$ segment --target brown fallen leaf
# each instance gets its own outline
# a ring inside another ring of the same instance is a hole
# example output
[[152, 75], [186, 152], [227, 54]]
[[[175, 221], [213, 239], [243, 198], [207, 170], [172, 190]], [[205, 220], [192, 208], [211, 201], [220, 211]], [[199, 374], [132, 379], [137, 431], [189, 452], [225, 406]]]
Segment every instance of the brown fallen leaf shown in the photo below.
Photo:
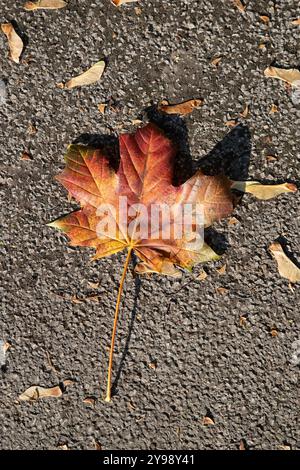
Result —
[[238, 122], [237, 119], [231, 119], [233, 120], [229, 120], [225, 122], [225, 125], [228, 127], [233, 127], [237, 126]]
[[117, 7], [121, 6], [123, 4], [136, 2], [139, 0], [111, 0], [113, 4]]
[[166, 100], [161, 101], [158, 106], [158, 110], [166, 114], [174, 114], [185, 115], [190, 113], [195, 109], [199, 108], [203, 104], [203, 100], [201, 99], [192, 99], [176, 104], [171, 104]]
[[37, 1], [34, 2], [30, 1], [29, 1], [25, 3], [24, 8], [26, 11], [30, 11], [40, 9], [58, 9], [63, 8], [67, 6], [67, 3], [63, 0], [41, 0]]
[[237, 225], [235, 224], [239, 223], [238, 219], [234, 218], [236, 217], [232, 217], [228, 220], [228, 224], [231, 225]]
[[196, 278], [196, 280], [203, 281], [208, 277], [207, 273], [203, 270]]
[[[62, 388], [58, 385], [58, 386], [47, 388], [39, 386], [32, 386], [25, 390], [18, 398], [22, 401], [31, 401], [36, 400], [42, 398], [54, 397], [56, 398], [62, 396], [63, 392]], [[65, 388], [73, 383], [73, 382], [69, 380], [65, 380], [64, 382], [63, 380], [63, 387]]]
[[286, 444], [282, 444], [284, 445], [279, 445], [278, 448], [278, 450], [288, 451], [291, 450], [291, 446]]
[[277, 105], [273, 103], [269, 112], [269, 114], [273, 114], [278, 112], [279, 110], [278, 111], [278, 107]]
[[271, 336], [273, 337], [277, 337], [278, 335], [278, 331], [274, 328], [272, 328], [270, 332]]
[[83, 303], [83, 300], [80, 299], [76, 296], [78, 295], [73, 295], [70, 300], [74, 303], [76, 304], [80, 304]]
[[64, 89], [65, 88], [65, 84], [62, 82], [58, 82], [60, 83], [56, 83], [56, 87], [60, 89]]
[[266, 50], [267, 48], [265, 43], [260, 43], [262, 44], [259, 44], [258, 48], [262, 50]]
[[215, 423], [213, 419], [207, 416], [205, 416], [202, 421], [202, 424], [205, 425], [215, 425]]
[[37, 131], [37, 128], [32, 124], [34, 123], [29, 123], [27, 130], [27, 131], [30, 135], [34, 135]]
[[242, 328], [243, 327], [246, 325], [247, 319], [246, 317], [241, 315], [239, 318], [239, 324]]
[[269, 24], [270, 18], [270, 17], [266, 15], [260, 15], [259, 17], [261, 20], [262, 21], [267, 24], [268, 22]]
[[242, 112], [239, 113], [241, 117], [246, 118], [247, 118], [247, 117], [249, 113], [249, 105], [246, 103], [244, 108]]
[[290, 22], [294, 25], [300, 25], [300, 18], [294, 20], [293, 20]]
[[33, 159], [32, 155], [29, 152], [25, 151], [24, 151], [21, 156], [20, 159], [23, 160], [32, 161]]
[[96, 398], [94, 397], [87, 397], [83, 399], [83, 403], [88, 405], [92, 405], [90, 406], [94, 407], [96, 403]]
[[276, 156], [272, 155], [266, 155], [266, 157], [265, 157], [267, 161], [271, 162], [273, 161], [277, 161], [278, 159]]
[[2, 23], [1, 26], [2, 32], [7, 36], [8, 44], [9, 42], [10, 53], [9, 58], [16, 63], [20, 63], [20, 57], [22, 53], [24, 45], [22, 40], [15, 30], [12, 24], [13, 23]]
[[244, 13], [246, 8], [243, 4], [241, 0], [232, 0], [233, 3], [241, 13]]
[[134, 10], [136, 15], [138, 15], [138, 16], [142, 14], [142, 9], [138, 7], [135, 7]]
[[93, 295], [85, 297], [85, 299], [88, 303], [89, 302], [99, 303], [99, 296], [97, 295]]
[[105, 67], [105, 62], [102, 60], [95, 64], [89, 69], [85, 72], [73, 78], [67, 82], [64, 86], [64, 88], [71, 89], [75, 87], [83, 86], [92, 84], [98, 81], [101, 77], [104, 71]]
[[70, 449], [68, 448], [67, 444], [61, 444], [60, 446], [59, 444], [57, 448], [61, 450], [64, 450], [65, 451]]
[[267, 67], [264, 71], [264, 76], [279, 79], [288, 83], [296, 87], [300, 87], [300, 71], [296, 69], [285, 69], [269, 66], [271, 67]]
[[210, 62], [211, 64], [212, 65], [216, 67], [218, 67], [222, 59], [222, 57], [220, 56], [218, 57], [213, 58]]
[[277, 263], [278, 267], [279, 274], [283, 277], [287, 279], [292, 283], [300, 282], [300, 269], [291, 260], [285, 253], [282, 247], [279, 242], [274, 242], [269, 246], [269, 250], [270, 250]]
[[105, 114], [105, 109], [106, 111], [107, 104], [103, 103], [102, 103], [98, 105], [98, 109], [101, 114]]
[[246, 439], [241, 439], [239, 445], [239, 450], [243, 450], [243, 451], [247, 449], [247, 444], [245, 440]]
[[87, 286], [88, 284], [88, 287], [92, 289], [96, 289], [98, 288], [100, 283], [98, 282], [96, 282], [88, 281]]
[[216, 287], [216, 290], [218, 294], [223, 295], [227, 295], [229, 293], [229, 289], [227, 289], [223, 287]]
[[256, 181], [232, 181], [232, 188], [242, 192], [249, 193], [253, 195], [257, 198], [263, 200], [267, 200], [277, 196], [283, 193], [287, 193], [294, 192], [298, 191], [296, 185], [289, 183], [278, 184], [272, 185], [265, 185], [260, 183]]
[[157, 368], [157, 361], [151, 361], [148, 365], [149, 368], [153, 370], [156, 370]]
[[102, 445], [97, 441], [94, 442], [95, 448], [95, 450], [100, 451], [102, 450]]
[[138, 119], [135, 119], [130, 122], [134, 125], [139, 125], [143, 124], [143, 121]]
[[227, 267], [225, 263], [224, 265], [217, 269], [217, 272], [221, 275], [225, 275], [226, 273]]

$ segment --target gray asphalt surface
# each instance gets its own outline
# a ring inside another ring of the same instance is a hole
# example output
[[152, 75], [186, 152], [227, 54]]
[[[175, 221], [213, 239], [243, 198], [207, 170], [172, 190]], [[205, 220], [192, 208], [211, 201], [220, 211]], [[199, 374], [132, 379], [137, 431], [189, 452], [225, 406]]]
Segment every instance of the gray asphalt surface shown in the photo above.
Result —
[[[242, 16], [229, 0], [146, 0], [117, 9], [107, 0], [71, 0], [67, 9], [29, 13], [22, 10], [23, 1], [0, 0], [0, 22], [15, 20], [28, 41], [21, 65], [7, 59], [7, 44], [3, 33], [0, 37], [0, 78], [6, 82], [8, 98], [0, 108], [1, 121], [2, 303], [0, 338], [11, 343], [1, 381], [0, 406], [0, 443], [2, 449], [55, 449], [63, 443], [71, 449], [94, 449], [96, 440], [105, 449], [237, 449], [242, 438], [251, 449], [276, 449], [285, 444], [297, 449], [299, 436], [297, 377], [300, 368], [292, 364], [293, 342], [299, 339], [299, 288], [290, 289], [286, 280], [281, 278], [267, 248], [278, 236], [287, 241], [287, 249], [299, 259], [299, 193], [263, 202], [246, 195], [234, 213], [238, 224], [219, 223], [207, 234], [216, 250], [225, 251], [221, 261], [204, 266], [209, 276], [202, 283], [186, 273], [180, 281], [157, 276], [136, 280], [129, 272], [116, 343], [114, 377], [119, 376], [113, 401], [105, 404], [106, 373], [113, 314], [124, 253], [92, 264], [89, 250], [68, 248], [66, 238], [45, 224], [77, 206], [67, 201], [66, 192], [53, 178], [61, 170], [67, 145], [76, 140], [101, 140], [115, 147], [117, 133], [135, 129], [132, 119], [161, 119], [144, 110], [164, 97], [174, 102], [201, 96], [206, 104], [184, 120], [164, 120], [160, 123], [180, 144], [178, 178], [200, 165], [212, 161], [231, 175], [244, 176], [248, 160], [248, 179], [299, 182], [300, 114], [283, 82], [264, 78], [263, 69], [272, 63], [286, 67], [299, 67], [299, 27], [291, 25], [291, 20], [300, 16], [298, 0], [249, 1], [247, 13]], [[100, 83], [71, 91], [57, 89], [55, 85], [81, 72], [103, 57], [107, 59], [107, 68]], [[17, 396], [31, 385], [52, 386], [69, 377], [76, 381], [61, 398], [20, 403]], [[238, 116], [247, 102], [251, 112], [236, 130], [229, 129], [224, 122]], [[98, 112], [97, 104], [109, 102], [105, 117]], [[202, 419], [209, 413], [216, 425], [203, 426]], [[223, 56], [218, 69], [210, 64], [211, 58]], [[34, 160], [25, 162], [19, 158], [26, 149]], [[82, 401], [91, 396], [97, 399], [93, 408]], [[270, 25], [263, 24], [258, 15], [270, 15]], [[272, 103], [278, 104], [279, 113], [269, 114]], [[221, 276], [216, 269], [226, 263], [226, 274]], [[83, 300], [90, 295], [98, 295], [98, 302]], [[224, 296], [215, 289], [220, 286], [229, 290]], [[266, 155], [277, 155], [276, 161], [268, 161]], [[82, 303], [73, 303], [72, 296], [83, 299]], [[245, 326], [240, 326], [240, 316], [246, 317]], [[38, 130], [33, 134], [28, 131], [30, 124]], [[99, 288], [92, 288], [89, 282], [99, 283]], [[271, 336], [272, 328], [277, 330], [278, 336]], [[156, 370], [148, 365], [156, 360]], [[49, 366], [48, 355], [56, 371]], [[266, 43], [265, 51], [257, 46]]]

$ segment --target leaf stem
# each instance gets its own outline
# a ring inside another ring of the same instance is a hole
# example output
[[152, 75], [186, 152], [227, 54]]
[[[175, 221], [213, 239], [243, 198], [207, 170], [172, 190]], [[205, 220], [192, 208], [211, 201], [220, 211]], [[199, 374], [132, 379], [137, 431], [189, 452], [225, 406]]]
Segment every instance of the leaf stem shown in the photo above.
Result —
[[113, 356], [115, 339], [117, 327], [119, 311], [120, 304], [123, 287], [131, 255], [133, 247], [129, 247], [127, 257], [124, 266], [122, 276], [120, 282], [118, 293], [116, 306], [112, 333], [110, 350], [108, 370], [107, 383], [107, 389], [105, 401], [110, 402], [111, 400], [111, 378], [112, 374]]

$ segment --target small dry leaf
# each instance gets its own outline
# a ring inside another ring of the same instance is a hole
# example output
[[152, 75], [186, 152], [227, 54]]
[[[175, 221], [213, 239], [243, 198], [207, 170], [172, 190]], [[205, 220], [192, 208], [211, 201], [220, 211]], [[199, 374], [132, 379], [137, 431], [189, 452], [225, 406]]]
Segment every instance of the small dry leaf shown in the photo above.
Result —
[[271, 67], [267, 67], [264, 71], [264, 75], [267, 77], [276, 78], [286, 82], [296, 87], [300, 87], [300, 71], [296, 69], [283, 69], [275, 67], [269, 66]]
[[107, 106], [107, 104], [103, 103], [102, 103], [98, 105], [98, 109], [101, 114], [105, 114], [105, 110]]
[[279, 274], [293, 283], [300, 281], [300, 270], [288, 257], [285, 253], [282, 247], [279, 242], [274, 242], [269, 246], [269, 250], [270, 250], [277, 263], [278, 267]]
[[200, 281], [204, 281], [207, 277], [208, 276], [206, 272], [204, 270], [195, 278]]
[[102, 450], [102, 446], [99, 442], [95, 441], [94, 445], [95, 443], [95, 450], [100, 451]]
[[271, 336], [273, 337], [277, 337], [278, 335], [278, 331], [274, 328], [272, 328], [270, 332]]
[[205, 425], [215, 425], [215, 423], [213, 419], [207, 416], [205, 416], [202, 421], [202, 424]]
[[262, 50], [266, 50], [266, 44], [262, 43], [260, 44], [259, 44], [258, 48]]
[[246, 450], [247, 446], [246, 441], [243, 439], [241, 439], [239, 445], [239, 450]]
[[244, 108], [242, 112], [240, 113], [239, 113], [241, 117], [246, 118], [247, 118], [247, 117], [249, 113], [249, 105], [246, 103]]
[[243, 327], [246, 325], [247, 319], [246, 317], [242, 316], [240, 316], [239, 319], [239, 324], [242, 328]]
[[29, 123], [27, 130], [27, 131], [30, 135], [34, 135], [37, 131], [37, 128], [31, 123]]
[[88, 302], [100, 303], [99, 302], [99, 296], [97, 295], [90, 295], [92, 296], [88, 296], [84, 299]]
[[268, 22], [269, 24], [270, 18], [271, 17], [264, 15], [262, 15], [258, 17], [263, 21], [263, 22], [267, 24]]
[[85, 397], [87, 398], [83, 399], [83, 403], [88, 405], [92, 405], [90, 406], [94, 407], [96, 403], [96, 398], [94, 397]]
[[293, 20], [290, 22], [294, 25], [300, 25], [300, 18], [294, 20]]
[[113, 4], [117, 7], [121, 6], [123, 4], [136, 2], [139, 0], [111, 0]]
[[56, 87], [60, 89], [64, 89], [65, 88], [65, 84], [62, 82], [60, 82], [56, 84]]
[[227, 274], [226, 273], [227, 267], [225, 263], [223, 266], [217, 269], [217, 272], [221, 275]]
[[66, 83], [64, 87], [68, 89], [71, 89], [75, 87], [89, 85], [94, 83], [98, 81], [101, 77], [104, 71], [105, 67], [105, 62], [102, 60], [95, 64], [89, 69], [85, 72], [73, 78]]
[[272, 155], [266, 155], [266, 157], [265, 157], [267, 161], [271, 162], [273, 161], [277, 161], [278, 159], [276, 156]]
[[136, 15], [138, 15], [138, 16], [142, 14], [142, 9], [138, 7], [135, 7], [134, 10]]
[[222, 57], [220, 56], [218, 57], [216, 57], [211, 60], [210, 63], [216, 67], [218, 67], [222, 59]]
[[78, 295], [74, 295], [71, 297], [71, 301], [76, 304], [80, 304], [83, 303], [83, 300], [79, 299], [77, 296]]
[[236, 217], [232, 217], [228, 220], [228, 224], [231, 225], [237, 225], [235, 224], [239, 223], [238, 219], [234, 218]]
[[20, 57], [22, 53], [24, 45], [22, 40], [18, 34], [16, 32], [12, 24], [13, 23], [5, 23], [0, 25], [3, 32], [7, 37], [9, 45], [10, 51], [10, 53], [9, 58], [16, 63], [20, 63]]
[[32, 155], [28, 152], [24, 151], [21, 156], [20, 158], [21, 160], [25, 160], [29, 161], [33, 160], [33, 159]]
[[232, 0], [233, 3], [241, 13], [244, 13], [245, 12], [245, 8], [246, 8], [243, 4], [241, 0]]
[[216, 289], [217, 293], [221, 295], [225, 295], [228, 294], [229, 291], [230, 290], [223, 287], [216, 287]]
[[69, 450], [68, 446], [66, 445], [68, 444], [60, 444], [62, 445], [58, 445], [58, 449], [66, 451], [67, 450]]
[[11, 344], [2, 340], [0, 340], [0, 368], [5, 367], [6, 363], [6, 354], [7, 350], [11, 347]]
[[[54, 397], [56, 398], [62, 396], [63, 392], [63, 391], [60, 386], [50, 387], [52, 388], [47, 388], [39, 386], [31, 386], [24, 392], [19, 396], [19, 400], [24, 401], [29, 401], [36, 400], [42, 398]], [[72, 384], [73, 382], [69, 380], [65, 380], [64, 382], [63, 380], [63, 386], [66, 387]]]
[[172, 105], [166, 100], [161, 101], [158, 106], [158, 110], [166, 114], [174, 114], [185, 115], [190, 113], [195, 109], [199, 108], [203, 104], [203, 100], [201, 99], [191, 99], [193, 100], [188, 100], [184, 102]]
[[25, 3], [24, 8], [26, 11], [30, 11], [40, 9], [57, 9], [62, 8], [67, 6], [67, 3], [63, 0], [40, 0], [35, 2], [29, 1]]
[[92, 289], [96, 289], [98, 288], [100, 283], [98, 282], [94, 282], [88, 281], [87, 286], [88, 284], [88, 287]]
[[273, 103], [269, 112], [269, 114], [273, 114], [278, 112], [279, 110], [278, 111], [278, 107], [277, 105]]
[[289, 445], [279, 445], [278, 448], [278, 450], [288, 451], [291, 450], [291, 446]]
[[148, 366], [150, 369], [155, 370], [157, 369], [157, 361], [153, 361], [149, 363]]
[[138, 119], [134, 119], [136, 120], [133, 120], [130, 122], [134, 125], [139, 125], [143, 124], [143, 121]]
[[227, 127], [235, 127], [238, 123], [239, 122], [235, 119], [232, 120], [226, 121], [225, 124]]
[[259, 182], [255, 181], [233, 181], [231, 188], [242, 192], [249, 193], [253, 195], [257, 198], [263, 200], [267, 200], [277, 196], [283, 193], [297, 192], [297, 188], [294, 184], [288, 183], [269, 185], [260, 184]]

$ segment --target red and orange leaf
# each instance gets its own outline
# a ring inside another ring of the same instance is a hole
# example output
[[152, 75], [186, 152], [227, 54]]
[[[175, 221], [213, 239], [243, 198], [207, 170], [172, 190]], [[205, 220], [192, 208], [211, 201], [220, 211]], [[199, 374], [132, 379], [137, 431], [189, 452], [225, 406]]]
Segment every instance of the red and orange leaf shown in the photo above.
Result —
[[[204, 217], [203, 225], [208, 226], [231, 213], [233, 206], [229, 180], [224, 176], [206, 176], [199, 171], [182, 185], [177, 187], [172, 184], [174, 159], [176, 152], [174, 144], [154, 124], [149, 124], [143, 128], [138, 129], [134, 135], [124, 134], [120, 136], [120, 165], [116, 174], [110, 166], [108, 158], [99, 150], [81, 145], [70, 145], [66, 157], [66, 167], [57, 178], [81, 205], [82, 209], [49, 224], [67, 233], [72, 245], [92, 247], [96, 249], [95, 259], [110, 255], [126, 248], [134, 249], [142, 264], [136, 268], [138, 272], [155, 272], [171, 275], [177, 275], [176, 265], [189, 270], [195, 264], [213, 259], [218, 259], [218, 255], [199, 238], [196, 243], [191, 239], [192, 234], [185, 233], [180, 237], [173, 236], [178, 225], [177, 208], [181, 208], [184, 204], [201, 205]], [[130, 216], [130, 211], [134, 204], [143, 205], [146, 223], [150, 225], [152, 206], [161, 204], [170, 208], [170, 217], [166, 224], [147, 231], [152, 235], [146, 238], [138, 231], [143, 221], [143, 215], [139, 223], [134, 222], [134, 213]], [[103, 232], [99, 226], [101, 219], [98, 209], [105, 204], [109, 206], [108, 210], [112, 223], [112, 229], [106, 226]], [[125, 199], [126, 203], [122, 210], [119, 198]], [[122, 211], [129, 214], [128, 220], [122, 217]]]
[[[150, 220], [150, 209], [153, 204], [165, 204], [169, 207], [180, 207], [184, 204], [201, 204], [204, 211], [204, 225], [208, 226], [230, 213], [233, 207], [229, 180], [224, 177], [205, 176], [200, 171], [180, 187], [172, 186], [173, 163], [176, 150], [171, 141], [152, 123], [131, 135], [125, 134], [120, 137], [120, 166], [117, 174], [111, 169], [107, 158], [98, 150], [83, 146], [70, 145], [66, 158], [66, 168], [57, 178], [77, 201], [81, 203], [83, 209], [50, 224], [62, 230], [69, 236], [72, 245], [96, 247], [96, 258], [112, 254], [127, 247], [132, 247], [150, 271], [170, 274], [169, 263], [188, 268], [199, 262], [219, 258], [216, 254], [205, 246], [202, 248], [202, 240], [191, 249], [186, 238], [175, 239], [163, 237], [162, 228], [158, 234], [151, 234], [151, 239], [140, 238], [136, 226], [120, 224], [120, 217], [119, 197], [126, 197], [126, 212], [134, 204], [142, 204], [146, 209]], [[109, 204], [115, 208], [115, 214], [111, 214], [117, 226], [117, 232], [110, 233], [106, 230], [102, 237], [96, 228], [100, 219], [97, 215], [97, 210], [101, 204]], [[171, 234], [177, 219], [172, 214], [168, 229]], [[169, 266], [164, 270], [165, 263]], [[152, 254], [149, 258], [149, 248]]]

